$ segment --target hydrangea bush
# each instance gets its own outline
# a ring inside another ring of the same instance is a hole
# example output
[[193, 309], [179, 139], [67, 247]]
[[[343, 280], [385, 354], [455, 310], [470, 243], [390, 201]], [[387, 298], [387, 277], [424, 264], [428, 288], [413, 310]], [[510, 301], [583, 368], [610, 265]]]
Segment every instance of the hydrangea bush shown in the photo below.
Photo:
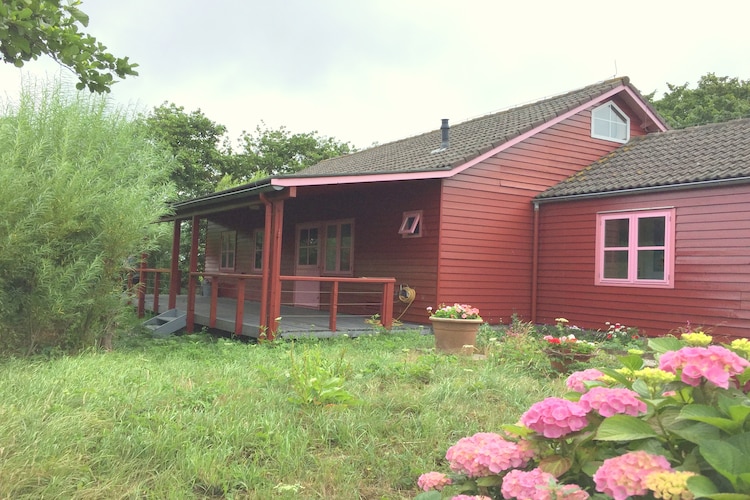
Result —
[[496, 433], [480, 433], [462, 439], [448, 449], [446, 458], [451, 472], [429, 472], [419, 477], [418, 486], [425, 491], [417, 496], [417, 500], [460, 499], [559, 499], [612, 498], [619, 500], [635, 497], [674, 499], [708, 498], [718, 500], [750, 500], [750, 361], [750, 341], [741, 338], [728, 345], [712, 345], [702, 335], [651, 339], [649, 346], [658, 361], [658, 366], [645, 366], [641, 355], [635, 353], [620, 357], [621, 368], [586, 369], [569, 375], [565, 385], [571, 390], [563, 397], [550, 397], [534, 404], [522, 415], [518, 423], [504, 426]]

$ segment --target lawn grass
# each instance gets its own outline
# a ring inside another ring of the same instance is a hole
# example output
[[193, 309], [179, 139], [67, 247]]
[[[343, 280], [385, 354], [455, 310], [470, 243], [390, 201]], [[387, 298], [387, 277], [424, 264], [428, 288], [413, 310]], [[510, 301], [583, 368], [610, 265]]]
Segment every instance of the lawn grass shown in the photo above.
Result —
[[[202, 335], [183, 336], [165, 340], [137, 338], [111, 352], [95, 352], [51, 359], [13, 359], [0, 361], [0, 498], [233, 498], [392, 499], [411, 498], [417, 494], [416, 479], [423, 472], [445, 468], [445, 450], [462, 437], [478, 432], [497, 430], [502, 423], [513, 423], [534, 401], [563, 392], [563, 380], [526, 361], [515, 348], [511, 357], [500, 349], [483, 358], [434, 354], [432, 337], [414, 332], [348, 338], [250, 344]], [[321, 389], [316, 384], [327, 376], [329, 384]]]

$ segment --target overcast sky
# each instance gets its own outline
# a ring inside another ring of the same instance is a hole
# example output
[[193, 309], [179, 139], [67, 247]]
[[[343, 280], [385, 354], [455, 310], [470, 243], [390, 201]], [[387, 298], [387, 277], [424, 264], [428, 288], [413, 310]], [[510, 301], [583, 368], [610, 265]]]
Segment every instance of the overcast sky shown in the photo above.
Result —
[[[361, 148], [437, 129], [443, 117], [454, 123], [581, 87], [616, 76], [628, 76], [641, 92], [662, 95], [668, 83], [693, 85], [707, 72], [750, 80], [750, 3], [746, 0], [717, 0], [697, 3], [684, 0], [613, 1], [597, 0], [462, 0], [200, 0], [84, 0], [80, 8], [90, 16], [88, 31], [119, 57], [127, 56], [139, 65], [139, 75], [115, 84], [111, 96], [116, 102], [146, 111], [167, 101], [184, 107], [187, 112], [199, 109], [212, 120], [228, 127], [231, 140], [265, 122], [271, 128], [285, 126], [292, 132], [316, 132]], [[39, 59], [20, 69], [0, 63], [0, 95], [12, 99], [18, 95], [21, 77], [57, 73], [56, 64]]]

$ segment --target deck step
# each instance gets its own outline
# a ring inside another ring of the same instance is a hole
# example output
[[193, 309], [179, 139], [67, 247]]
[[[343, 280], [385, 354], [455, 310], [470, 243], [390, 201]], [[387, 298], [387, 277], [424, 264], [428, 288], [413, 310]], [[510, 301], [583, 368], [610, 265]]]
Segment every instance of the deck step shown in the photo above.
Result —
[[175, 309], [171, 309], [147, 320], [143, 324], [144, 326], [152, 331], [152, 337], [163, 338], [186, 327], [186, 312]]

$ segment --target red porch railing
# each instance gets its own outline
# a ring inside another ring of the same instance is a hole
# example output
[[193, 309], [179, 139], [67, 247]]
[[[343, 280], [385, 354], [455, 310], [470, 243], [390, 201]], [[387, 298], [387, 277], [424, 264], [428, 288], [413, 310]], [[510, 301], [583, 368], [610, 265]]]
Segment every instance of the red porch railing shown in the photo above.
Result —
[[[329, 331], [336, 331], [336, 319], [339, 307], [339, 283], [354, 283], [381, 284], [383, 288], [380, 304], [380, 315], [382, 324], [386, 328], [392, 328], [393, 302], [393, 297], [395, 286], [395, 278], [358, 278], [336, 277], [288, 276], [280, 276], [281, 282], [307, 281], [313, 281], [332, 284], [329, 306]], [[235, 335], [241, 335], [243, 331], [244, 305], [245, 295], [245, 282], [249, 280], [259, 280], [263, 277], [259, 275], [246, 275], [226, 273], [197, 273], [191, 273], [192, 278], [197, 278], [201, 276], [212, 279], [211, 298], [210, 304], [209, 327], [215, 328], [219, 281], [237, 281], [237, 291], [235, 317]], [[187, 328], [188, 332], [193, 331], [195, 319], [195, 283], [199, 280], [191, 279], [188, 294]]]
[[[139, 319], [145, 316], [145, 299], [149, 289], [149, 275], [153, 274], [152, 286], [150, 288], [153, 292], [153, 311], [159, 311], [159, 294], [161, 283], [161, 274], [170, 274], [172, 270], [163, 268], [137, 268], [128, 274], [128, 281], [127, 285], [128, 291], [135, 290], [135, 294], [137, 299], [137, 312]], [[133, 277], [136, 273], [138, 276], [138, 283], [134, 285]], [[174, 306], [172, 303], [170, 307]]]
[[[196, 290], [199, 277], [212, 279], [209, 319], [209, 327], [214, 328], [217, 322], [217, 311], [219, 282], [236, 282], [237, 293], [235, 315], [235, 334], [240, 335], [243, 330], [244, 309], [246, 282], [250, 280], [262, 280], [262, 275], [250, 275], [227, 273], [206, 273], [197, 272], [191, 273], [188, 286], [186, 327], [189, 333], [193, 331], [195, 322], [195, 304]], [[382, 326], [390, 330], [393, 319], [393, 299], [395, 287], [395, 278], [370, 278], [299, 276], [280, 276], [281, 282], [291, 282], [308, 281], [331, 284], [329, 306], [329, 331], [336, 331], [339, 306], [340, 284], [347, 283], [382, 285], [379, 312]], [[139, 282], [135, 288], [138, 301], [138, 316], [143, 318], [145, 311], [145, 299], [149, 289], [153, 290], [153, 311], [159, 311], [160, 274], [170, 274], [170, 269], [154, 268], [138, 268]], [[152, 287], [148, 286], [148, 274], [153, 274]]]

